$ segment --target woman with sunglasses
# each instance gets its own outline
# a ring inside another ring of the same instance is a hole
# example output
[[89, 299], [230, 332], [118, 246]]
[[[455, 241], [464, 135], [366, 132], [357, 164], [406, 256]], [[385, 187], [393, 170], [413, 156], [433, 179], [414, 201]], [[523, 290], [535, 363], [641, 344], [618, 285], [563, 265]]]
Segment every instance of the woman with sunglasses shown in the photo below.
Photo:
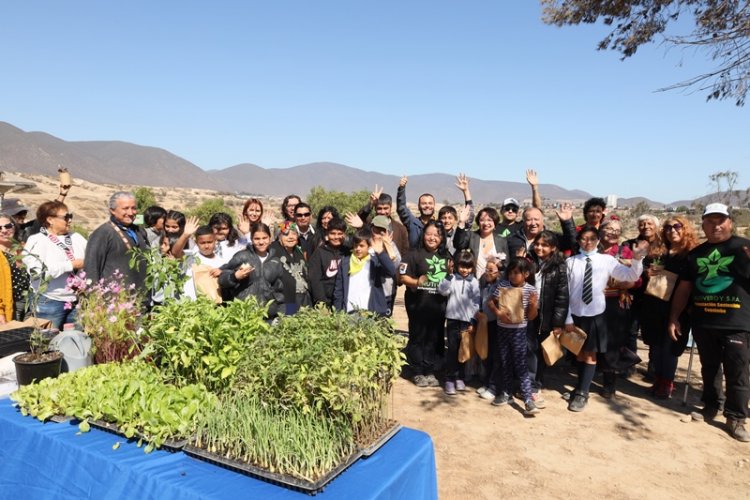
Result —
[[[679, 344], [671, 339], [667, 330], [672, 297], [662, 298], [644, 293], [642, 297], [640, 324], [643, 340], [650, 346], [649, 356], [654, 372], [654, 384], [650, 390], [651, 394], [658, 399], [669, 399], [674, 391], [674, 379], [679, 356], [684, 351], [688, 338], [686, 334], [681, 336]], [[665, 246], [657, 265], [652, 264], [644, 270], [644, 291], [648, 285], [648, 281], [656, 276], [670, 272], [679, 276], [687, 265], [687, 255], [698, 243], [695, 229], [688, 219], [681, 215], [677, 215], [665, 220], [659, 235]], [[690, 331], [690, 322], [689, 311], [683, 311], [679, 319], [681, 332]]]
[[37, 219], [41, 225], [40, 233], [30, 236], [25, 246], [23, 262], [27, 267], [33, 279], [32, 285], [35, 293], [39, 295], [36, 305], [36, 313], [38, 318], [51, 320], [53, 328], [62, 329], [63, 325], [76, 321], [75, 294], [67, 289], [67, 278], [84, 267], [84, 256], [87, 242], [79, 233], [71, 233], [71, 224], [73, 217], [64, 203], [57, 201], [50, 201], [42, 204], [37, 211]]
[[23, 321], [25, 314], [25, 301], [24, 296], [29, 287], [29, 274], [17, 258], [18, 253], [14, 236], [18, 226], [12, 216], [0, 212], [0, 249], [3, 253], [0, 257], [0, 325], [14, 320]]

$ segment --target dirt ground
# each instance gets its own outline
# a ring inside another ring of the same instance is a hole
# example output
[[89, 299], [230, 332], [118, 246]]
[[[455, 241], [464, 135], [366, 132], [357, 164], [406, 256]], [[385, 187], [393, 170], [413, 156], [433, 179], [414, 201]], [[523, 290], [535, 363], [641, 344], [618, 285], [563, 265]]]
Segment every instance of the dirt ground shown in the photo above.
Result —
[[[700, 365], [696, 349], [686, 407], [682, 403], [689, 356], [689, 350], [680, 358], [675, 396], [667, 401], [652, 399], [647, 393], [648, 384], [642, 380], [646, 362], [639, 365], [637, 374], [628, 379], [618, 379], [616, 397], [607, 401], [596, 393], [602, 379], [597, 376], [587, 407], [580, 413], [570, 412], [560, 394], [573, 388], [573, 371], [557, 366], [548, 369], [548, 385], [542, 392], [547, 406], [536, 417], [523, 417], [521, 400], [509, 406], [495, 407], [477, 396], [473, 387], [457, 396], [445, 396], [441, 388], [418, 388], [403, 378], [394, 385], [393, 417], [406, 426], [425, 431], [433, 438], [436, 456], [439, 494], [441, 499], [464, 498], [575, 498], [583, 496], [618, 499], [711, 498], [750, 498], [750, 443], [739, 443], [726, 433], [722, 416], [713, 424], [691, 421], [688, 414], [699, 404], [701, 390]], [[398, 301], [394, 317], [400, 329], [407, 330], [405, 311]], [[648, 356], [648, 346], [639, 345], [639, 356], [645, 360]]]

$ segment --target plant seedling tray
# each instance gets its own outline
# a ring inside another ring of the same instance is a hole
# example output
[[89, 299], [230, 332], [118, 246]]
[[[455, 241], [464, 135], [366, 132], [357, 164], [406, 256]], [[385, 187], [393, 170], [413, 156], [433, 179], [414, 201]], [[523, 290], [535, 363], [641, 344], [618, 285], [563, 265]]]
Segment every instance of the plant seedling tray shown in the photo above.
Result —
[[336, 467], [314, 482], [293, 477], [285, 474], [273, 473], [265, 469], [237, 460], [226, 457], [189, 444], [184, 447], [182, 451], [188, 455], [231, 470], [298, 491], [313, 495], [321, 492], [334, 479], [360, 458], [367, 458], [373, 454], [401, 429], [402, 425], [395, 421], [391, 421], [390, 426], [374, 441], [366, 447], [358, 447], [356, 451]]
[[[111, 423], [100, 420], [89, 420], [89, 424], [93, 427], [122, 437], [129, 440], [116, 424]], [[188, 441], [187, 439], [179, 440], [168, 439], [158, 448], [171, 452], [179, 452], [184, 448]], [[141, 433], [137, 432], [132, 439], [143, 439], [145, 442], [146, 438]]]
[[334, 479], [343, 472], [361, 456], [361, 450], [356, 451], [336, 467], [314, 482], [309, 481], [284, 474], [274, 473], [267, 470], [242, 461], [236, 460], [187, 444], [182, 450], [185, 454], [234, 471], [281, 486], [312, 495], [319, 493]]
[[75, 417], [63, 415], [52, 415], [48, 420], [54, 423], [64, 423], [69, 422], [76, 419], [75, 418]]
[[360, 448], [361, 452], [361, 456], [366, 458], [372, 455], [398, 432], [402, 428], [401, 424], [396, 421], [391, 421], [391, 425], [376, 440], [366, 447]]
[[33, 327], [24, 327], [0, 332], [0, 357], [4, 357], [17, 352], [25, 352], [30, 350], [29, 340], [30, 336], [33, 331]]

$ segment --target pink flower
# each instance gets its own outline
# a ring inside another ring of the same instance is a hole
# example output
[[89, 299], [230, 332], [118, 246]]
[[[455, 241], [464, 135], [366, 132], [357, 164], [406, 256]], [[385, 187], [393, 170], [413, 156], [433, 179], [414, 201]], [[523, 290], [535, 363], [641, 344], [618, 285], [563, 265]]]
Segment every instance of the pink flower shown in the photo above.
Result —
[[64, 310], [72, 310], [73, 308], [73, 304], [70, 302], [66, 302], [64, 305]]
[[110, 323], [114, 323], [117, 322], [117, 318], [118, 319], [116, 315], [111, 315], [108, 319]]

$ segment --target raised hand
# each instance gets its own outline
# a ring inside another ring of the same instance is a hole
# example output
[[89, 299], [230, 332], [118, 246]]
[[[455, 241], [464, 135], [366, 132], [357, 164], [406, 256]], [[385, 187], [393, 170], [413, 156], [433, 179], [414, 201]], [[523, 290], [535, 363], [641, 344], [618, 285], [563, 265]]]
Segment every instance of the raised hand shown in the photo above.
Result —
[[362, 220], [358, 215], [348, 211], [345, 215], [345, 220], [347, 224], [357, 229], [362, 228], [364, 224]]
[[384, 249], [384, 243], [382, 238], [373, 236], [372, 240], [372, 244], [371, 246], [374, 251], [379, 254], [380, 252], [381, 254]]
[[250, 232], [250, 224], [249, 219], [241, 212], [237, 212], [237, 222], [238, 220], [237, 227], [238, 231], [243, 235], [244, 235]]
[[536, 171], [532, 169], [527, 169], [526, 172], [526, 179], [528, 184], [533, 188], [537, 187], [538, 185], [538, 180]]
[[200, 225], [199, 218], [195, 216], [192, 216], [187, 218], [185, 225], [183, 233], [188, 236], [192, 236]]
[[573, 219], [573, 206], [570, 202], [566, 202], [561, 204], [559, 209], [555, 211], [560, 221], [567, 221]]
[[469, 181], [467, 177], [464, 173], [459, 173], [457, 176], [457, 180], [456, 184], [455, 184], [458, 189], [465, 193], [469, 188]]
[[370, 201], [372, 206], [374, 207], [377, 205], [380, 195], [383, 193], [384, 187], [379, 187], [376, 183], [374, 191], [370, 194]]
[[408, 181], [408, 177], [406, 175], [402, 175], [401, 179], [400, 177], [399, 187], [405, 187]]
[[469, 205], [464, 205], [460, 208], [459, 212], [459, 216], [458, 220], [459, 226], [463, 225], [465, 227], [468, 222], [468, 218], [471, 211], [471, 209]]

